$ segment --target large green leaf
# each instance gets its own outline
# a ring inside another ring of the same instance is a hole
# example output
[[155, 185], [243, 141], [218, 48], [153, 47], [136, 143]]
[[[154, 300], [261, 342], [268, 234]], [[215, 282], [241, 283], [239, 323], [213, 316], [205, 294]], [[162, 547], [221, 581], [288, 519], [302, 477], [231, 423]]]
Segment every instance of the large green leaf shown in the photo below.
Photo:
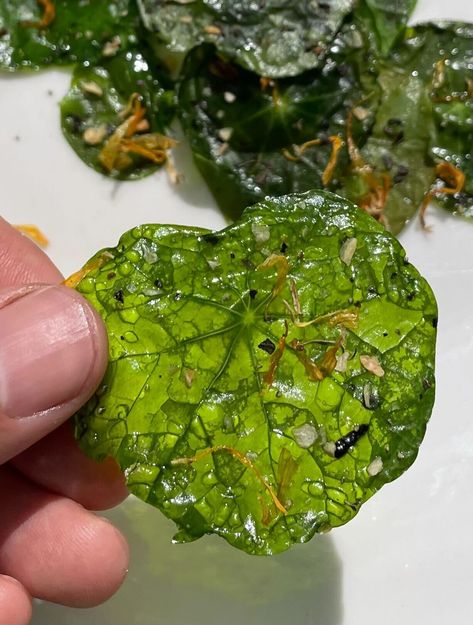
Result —
[[84, 450], [95, 458], [116, 457], [126, 475], [130, 491], [161, 510], [180, 527], [175, 540], [186, 541], [215, 532], [237, 547], [254, 554], [273, 554], [350, 520], [362, 504], [386, 483], [398, 477], [415, 459], [434, 402], [434, 363], [437, 308], [431, 289], [407, 260], [402, 246], [371, 217], [339, 197], [322, 191], [266, 200], [246, 210], [241, 220], [220, 232], [173, 226], [147, 225], [133, 229], [122, 237], [117, 247], [96, 254], [78, 288], [102, 314], [109, 331], [110, 363], [101, 388], [76, 417], [77, 435]]
[[[329, 161], [332, 148], [328, 136], [345, 135], [348, 112], [369, 93], [370, 97], [364, 108], [366, 115], [357, 125], [355, 134], [358, 142], [363, 143], [373, 122], [373, 111], [377, 102], [377, 87], [369, 70], [370, 62], [359, 39], [360, 34], [347, 33], [344, 41], [339, 43], [343, 51], [330, 55], [322, 71], [307, 72], [297, 78], [281, 80], [263, 87], [258, 76], [220, 58], [210, 46], [201, 47], [190, 53], [185, 64], [178, 94], [180, 119], [192, 149], [195, 161], [223, 211], [233, 218], [238, 217], [246, 206], [269, 195], [282, 195], [286, 193], [304, 191], [322, 186], [322, 175]], [[338, 187], [337, 173], [343, 173], [349, 161], [346, 147], [338, 156], [338, 165], [331, 182], [333, 189]], [[298, 146], [313, 139], [322, 141], [320, 145], [314, 145], [300, 157], [293, 160], [287, 155], [294, 155]], [[361, 78], [360, 65], [366, 74]]]
[[171, 51], [186, 52], [202, 42], [214, 43], [219, 50], [248, 69], [262, 76], [277, 77], [296, 75], [317, 65], [341, 24], [342, 20], [353, 8], [355, 0], [330, 0], [318, 3], [311, 0], [225, 0], [217, 2], [213, 0], [138, 0], [144, 22], [147, 28], [158, 33], [159, 37]]
[[132, 179], [145, 176], [156, 169], [156, 165], [151, 161], [139, 156], [133, 155], [128, 166], [120, 170], [106, 171], [99, 157], [107, 140], [124, 121], [124, 112], [133, 94], [139, 94], [143, 105], [146, 109], [146, 119], [149, 124], [148, 132], [166, 133], [174, 115], [174, 93], [170, 88], [170, 81], [152, 58], [145, 54], [146, 47], [142, 46], [141, 51], [132, 49], [103, 60], [99, 66], [79, 65], [74, 71], [71, 88], [61, 103], [61, 113], [62, 127], [64, 134], [70, 144], [84, 162], [101, 172], [122, 179]]
[[[116, 47], [127, 48], [129, 41], [135, 41], [135, 30], [139, 22], [138, 14], [134, 0], [53, 0], [56, 7], [56, 15], [50, 26], [43, 28], [37, 28], [27, 25], [28, 22], [39, 22], [43, 11], [36, 0], [0, 0], [0, 69], [11, 70], [25, 68], [36, 68], [52, 64], [69, 64], [79, 61], [94, 62], [102, 57], [105, 48], [105, 56]], [[110, 50], [104, 47], [108, 44]]]

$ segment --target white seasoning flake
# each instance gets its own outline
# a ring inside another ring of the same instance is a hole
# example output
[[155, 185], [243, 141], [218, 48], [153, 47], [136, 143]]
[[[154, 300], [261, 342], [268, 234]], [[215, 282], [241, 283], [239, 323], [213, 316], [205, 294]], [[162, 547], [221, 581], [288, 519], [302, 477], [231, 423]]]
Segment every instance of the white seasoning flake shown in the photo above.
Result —
[[121, 46], [121, 40], [118, 35], [113, 37], [111, 41], [106, 42], [102, 50], [103, 56], [107, 57], [111, 57], [116, 55], [119, 50]]
[[257, 243], [263, 243], [267, 242], [270, 238], [270, 230], [269, 226], [262, 224], [253, 223], [251, 227], [253, 235]]
[[234, 93], [227, 91], [225, 92], [224, 93], [224, 99], [227, 103], [231, 103], [235, 102], [236, 98], [236, 96]]
[[313, 445], [316, 440], [318, 436], [316, 428], [312, 424], [306, 423], [293, 429], [294, 438], [298, 446], [304, 449], [308, 449]]
[[323, 448], [326, 453], [331, 457], [335, 457], [336, 450], [336, 446], [334, 441], [329, 441], [324, 444]]
[[211, 260], [207, 260], [208, 265], [210, 269], [215, 270], [220, 264], [220, 262], [216, 259], [209, 259]]
[[361, 106], [357, 106], [353, 108], [353, 114], [358, 121], [363, 121], [370, 115], [370, 111], [366, 108]]
[[225, 142], [229, 141], [233, 133], [233, 128], [229, 127], [223, 127], [218, 130], [218, 135], [221, 140]]
[[101, 87], [96, 82], [92, 81], [83, 81], [80, 83], [80, 87], [83, 92], [100, 97], [103, 95], [103, 91]]
[[373, 477], [379, 474], [383, 469], [383, 462], [381, 458], [377, 457], [373, 459], [373, 461], [368, 465], [367, 470], [368, 474], [372, 477]]
[[356, 250], [357, 244], [357, 239], [353, 237], [345, 240], [341, 246], [340, 251], [340, 260], [348, 266], [350, 266], [351, 263]]
[[97, 127], [90, 127], [85, 130], [82, 136], [83, 141], [88, 145], [98, 145], [102, 143], [105, 138], [107, 134], [107, 125], [103, 124]]
[[369, 384], [365, 384], [363, 388], [363, 398], [365, 407], [369, 409], [371, 408], [371, 388]]
[[181, 23], [188, 24], [192, 23], [193, 19], [191, 15], [184, 15], [180, 17], [179, 20]]
[[350, 358], [350, 354], [348, 351], [344, 351], [343, 353], [338, 356], [336, 356], [336, 362], [335, 371], [342, 373], [346, 372], [349, 358]]
[[222, 31], [218, 26], [214, 25], [208, 25], [203, 28], [203, 29], [206, 34], [208, 34], [218, 36], [222, 34]]
[[376, 356], [360, 355], [360, 362], [363, 367], [369, 372], [379, 377], [383, 377], [385, 374], [385, 372]]
[[145, 262], [151, 265], [156, 263], [158, 259], [157, 253], [152, 250], [146, 250], [143, 254], [143, 258]]
[[186, 369], [184, 372], [184, 378], [185, 384], [187, 388], [191, 388], [194, 380], [196, 377], [197, 373], [195, 370], [191, 369]]

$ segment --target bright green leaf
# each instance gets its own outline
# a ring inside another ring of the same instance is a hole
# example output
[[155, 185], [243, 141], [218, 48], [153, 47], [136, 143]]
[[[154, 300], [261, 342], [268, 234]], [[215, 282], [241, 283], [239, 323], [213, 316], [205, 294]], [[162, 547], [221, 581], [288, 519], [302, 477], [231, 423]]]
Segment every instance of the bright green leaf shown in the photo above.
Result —
[[217, 533], [235, 546], [253, 554], [273, 554], [350, 520], [362, 504], [384, 484], [398, 477], [415, 459], [434, 402], [434, 364], [437, 312], [435, 300], [427, 283], [407, 260], [400, 244], [367, 214], [328, 192], [312, 192], [265, 201], [246, 210], [241, 220], [220, 232], [175, 226], [146, 225], [123, 235], [117, 247], [97, 253], [78, 288], [100, 312], [108, 326], [111, 361], [100, 389], [76, 417], [77, 435], [84, 450], [94, 458], [115, 457], [125, 472], [130, 490], [175, 521], [179, 529], [176, 540], [188, 542], [206, 533]]

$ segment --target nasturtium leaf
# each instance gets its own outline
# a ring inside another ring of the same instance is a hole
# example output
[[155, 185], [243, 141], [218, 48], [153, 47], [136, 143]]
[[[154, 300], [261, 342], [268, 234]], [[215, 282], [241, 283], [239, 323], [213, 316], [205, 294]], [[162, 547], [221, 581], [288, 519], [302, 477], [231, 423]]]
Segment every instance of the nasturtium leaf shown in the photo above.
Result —
[[354, 20], [362, 23], [376, 52], [381, 56], [386, 56], [389, 52], [396, 39], [405, 28], [410, 17], [417, 3], [417, 0], [394, 0], [392, 3], [385, 0], [359, 0], [355, 9]]
[[213, 0], [138, 0], [145, 26], [156, 33], [169, 49], [176, 52], [187, 52], [197, 45], [204, 42], [216, 44], [218, 50], [248, 69], [262, 76], [273, 77], [292, 76], [317, 66], [345, 17], [354, 8], [355, 0], [328, 0], [324, 2], [309, 0], [225, 0], [217, 2]]
[[[362, 120], [355, 120], [354, 131], [358, 144], [363, 145], [373, 122], [373, 111], [377, 102], [377, 85], [369, 70], [370, 57], [365, 57], [363, 46], [354, 47], [353, 40], [359, 41], [359, 33], [347, 33], [337, 46], [337, 53], [329, 56], [322, 71], [315, 70], [290, 79], [283, 79], [267, 84], [256, 75], [220, 58], [211, 46], [202, 46], [190, 53], [185, 63], [178, 91], [178, 111], [184, 131], [191, 145], [195, 162], [213, 193], [221, 209], [232, 218], [238, 217], [246, 206], [269, 195], [281, 195], [292, 192], [300, 192], [323, 186], [323, 176], [333, 153], [333, 137], [344, 141], [348, 114], [369, 92], [370, 96], [360, 109]], [[335, 190], [339, 184], [338, 175], [346, 169], [349, 161], [346, 143], [336, 156], [336, 165], [328, 183]], [[310, 140], [311, 144], [301, 153], [301, 147]], [[361, 78], [361, 65], [366, 75]]]
[[35, 0], [0, 0], [0, 69], [13, 70], [24, 68], [36, 69], [52, 64], [61, 65], [87, 61], [92, 63], [113, 53], [115, 49], [126, 49], [129, 43], [136, 42], [136, 29], [139, 25], [139, 16], [134, 0], [50, 0], [55, 7], [55, 17], [49, 25], [35, 28], [34, 23], [40, 22], [45, 9]]
[[157, 166], [154, 161], [139, 155], [131, 153], [123, 168], [107, 170], [101, 161], [100, 156], [106, 143], [127, 118], [126, 110], [134, 93], [138, 94], [145, 109], [145, 131], [138, 134], [142, 140], [144, 135], [148, 136], [152, 133], [166, 134], [175, 112], [174, 92], [171, 88], [171, 83], [165, 72], [152, 57], [146, 55], [146, 48], [142, 46], [140, 50], [134, 49], [119, 53], [108, 59], [104, 59], [100, 65], [79, 65], [75, 69], [70, 90], [61, 103], [61, 118], [63, 133], [72, 147], [84, 162], [102, 173], [121, 179], [131, 179], [143, 177], [155, 170]]
[[314, 191], [264, 201], [247, 209], [239, 221], [219, 232], [179, 226], [144, 225], [124, 234], [117, 247], [101, 251], [88, 263], [78, 288], [104, 317], [109, 333], [110, 363], [101, 387], [76, 417], [76, 433], [83, 449], [94, 458], [115, 457], [124, 471], [131, 492], [164, 512], [179, 528], [176, 541], [191, 541], [207, 533], [217, 533], [233, 545], [252, 554], [274, 554], [350, 520], [368, 498], [410, 466], [417, 454], [434, 401], [434, 365], [437, 307], [430, 287], [406, 258], [401, 245], [372, 218], [337, 195]]
[[405, 38], [394, 51], [394, 62], [404, 68], [406, 72], [414, 72], [425, 84], [430, 97], [431, 109], [431, 129], [428, 150], [431, 164], [438, 165], [446, 163], [460, 171], [466, 177], [462, 191], [451, 195], [437, 194], [436, 199], [447, 208], [467, 217], [473, 216], [473, 67], [473, 24], [441, 23], [420, 25], [407, 31]]
[[[428, 161], [428, 146], [432, 134], [433, 118], [429, 89], [423, 80], [410, 72], [405, 72], [389, 65], [380, 69], [378, 84], [381, 88], [381, 97], [373, 127], [367, 142], [360, 151], [361, 161], [359, 165], [349, 170], [338, 192], [359, 205], [367, 204], [366, 209], [374, 215], [380, 218], [385, 227], [395, 234], [399, 233], [410, 218], [417, 212], [435, 177], [434, 168]], [[375, 197], [377, 193], [382, 194], [386, 186], [386, 197], [378, 206]], [[370, 167], [371, 173], [367, 176], [362, 174], [365, 167]]]

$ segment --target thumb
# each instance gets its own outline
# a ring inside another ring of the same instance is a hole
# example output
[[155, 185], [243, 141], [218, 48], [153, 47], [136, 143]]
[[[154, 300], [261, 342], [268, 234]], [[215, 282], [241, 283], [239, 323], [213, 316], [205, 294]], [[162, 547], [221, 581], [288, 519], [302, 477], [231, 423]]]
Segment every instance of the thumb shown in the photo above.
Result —
[[62, 286], [31, 285], [19, 288], [0, 289], [0, 463], [6, 461], [44, 436], [72, 415], [90, 397], [103, 376], [107, 361], [107, 343], [106, 332], [98, 313], [75, 291]]

